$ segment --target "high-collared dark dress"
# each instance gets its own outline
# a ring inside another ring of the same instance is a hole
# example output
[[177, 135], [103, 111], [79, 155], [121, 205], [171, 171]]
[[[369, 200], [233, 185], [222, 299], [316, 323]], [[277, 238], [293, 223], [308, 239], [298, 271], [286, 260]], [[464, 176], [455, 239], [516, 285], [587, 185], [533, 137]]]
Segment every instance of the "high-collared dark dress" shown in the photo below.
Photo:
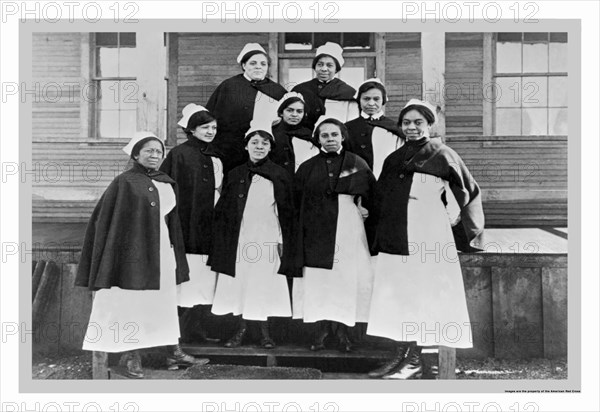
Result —
[[211, 249], [212, 244], [215, 197], [215, 176], [223, 174], [223, 170], [216, 170], [212, 158], [222, 158], [221, 154], [216, 151], [213, 145], [195, 138], [191, 138], [170, 150], [159, 169], [166, 173], [177, 182], [179, 190], [178, 209], [183, 231], [186, 253], [208, 255]]
[[[402, 145], [404, 141], [400, 130], [395, 121], [382, 115], [377, 119], [365, 118], [361, 115], [345, 124], [349, 133], [349, 137], [344, 143], [347, 150], [356, 154], [363, 158], [377, 177], [384, 161], [387, 156]], [[374, 139], [384, 139], [390, 141], [374, 141]], [[375, 159], [375, 151], [380, 158]]]
[[213, 233], [214, 206], [218, 198], [223, 176], [223, 167], [220, 155], [211, 144], [192, 137], [186, 141], [170, 150], [162, 164], [160, 170], [170, 175], [178, 184], [180, 194], [178, 207], [184, 239], [188, 263], [190, 270], [190, 281], [178, 287], [178, 302], [181, 307], [191, 307], [202, 304], [209, 304], [213, 303], [217, 275], [206, 264], [208, 256], [212, 247]]
[[224, 81], [217, 87], [207, 102], [206, 108], [217, 117], [218, 129], [214, 142], [218, 151], [224, 154], [223, 162], [226, 172], [245, 162], [247, 155], [243, 145], [244, 135], [248, 129], [255, 114], [255, 102], [258, 91], [267, 96], [261, 98], [272, 99], [274, 104], [282, 98], [286, 91], [281, 85], [267, 78], [261, 81], [250, 81], [242, 73]]

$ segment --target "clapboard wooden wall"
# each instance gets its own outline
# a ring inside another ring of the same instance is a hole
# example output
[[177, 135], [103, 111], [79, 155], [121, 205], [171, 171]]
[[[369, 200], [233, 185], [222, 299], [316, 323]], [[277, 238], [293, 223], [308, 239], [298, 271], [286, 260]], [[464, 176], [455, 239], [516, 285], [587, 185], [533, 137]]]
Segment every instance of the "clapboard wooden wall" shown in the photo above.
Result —
[[552, 226], [563, 227], [567, 226], [567, 136], [452, 136], [447, 138], [447, 144], [459, 153], [482, 190], [486, 220], [486, 227], [537, 226]]
[[483, 96], [482, 92], [483, 76], [483, 33], [446, 33], [445, 50], [446, 69], [445, 74], [445, 86], [441, 91], [445, 99], [446, 117], [446, 136], [457, 135], [483, 135]]
[[397, 119], [401, 109], [409, 99], [422, 96], [422, 78], [421, 37], [420, 33], [385, 33], [385, 81], [388, 98], [385, 109], [386, 116], [392, 119]]
[[86, 84], [82, 78], [81, 54], [82, 44], [82, 38], [90, 35], [79, 33], [32, 33], [32, 75], [33, 85], [28, 86], [28, 90], [36, 90], [32, 105], [32, 132], [34, 141], [56, 139], [64, 140], [81, 138], [81, 110], [82, 90]]

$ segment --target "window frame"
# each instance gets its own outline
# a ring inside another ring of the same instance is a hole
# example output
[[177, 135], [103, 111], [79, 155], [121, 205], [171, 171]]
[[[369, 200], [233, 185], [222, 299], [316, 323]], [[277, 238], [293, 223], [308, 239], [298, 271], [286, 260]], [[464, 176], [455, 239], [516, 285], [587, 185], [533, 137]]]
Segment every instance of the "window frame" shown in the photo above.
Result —
[[[548, 83], [547, 89], [549, 93], [549, 79], [553, 77], [557, 77], [568, 79], [568, 71], [564, 72], [550, 72], [549, 69], [545, 72], [527, 72], [523, 71], [523, 45], [528, 44], [545, 44], [549, 46], [551, 42], [551, 33], [564, 33], [562, 32], [546, 32], [547, 38], [546, 42], [529, 40], [525, 40], [525, 34], [529, 32], [520, 32], [521, 36], [520, 44], [521, 46], [521, 72], [507, 72], [497, 73], [497, 53], [498, 33], [493, 33], [491, 37], [491, 45], [490, 49], [491, 57], [490, 61], [491, 65], [489, 73], [491, 83], [494, 83], [494, 91], [496, 88], [496, 79], [501, 78], [512, 78], [543, 77]], [[508, 134], [500, 134], [496, 132], [497, 128], [497, 111], [498, 109], [496, 96], [494, 95], [490, 104], [491, 113], [490, 124], [490, 134], [494, 136], [503, 136]], [[558, 109], [562, 108], [567, 109], [568, 114], [569, 105], [563, 106], [551, 106], [548, 100], [545, 105], [540, 107], [546, 109], [546, 132], [541, 135], [548, 136], [564, 136], [564, 135], [550, 134], [549, 109]], [[519, 108], [522, 114], [524, 109], [529, 108], [523, 106], [523, 98], [524, 90], [522, 85], [521, 87], [519, 102]], [[523, 117], [521, 114], [520, 133], [511, 136], [536, 136], [533, 134], [524, 134], [523, 129]], [[566, 44], [569, 45], [568, 38]], [[550, 58], [548, 53], [547, 59]]]
[[[90, 115], [90, 119], [91, 131], [90, 135], [92, 139], [106, 141], [125, 141], [130, 139], [129, 135], [114, 137], [116, 136], [108, 136], [104, 137], [100, 136], [100, 118], [99, 114], [100, 108], [100, 83], [104, 81], [115, 81], [113, 82], [129, 81], [136, 82], [139, 78], [136, 76], [98, 76], [98, 47], [96, 37], [98, 33], [106, 34], [107, 33], [117, 33], [117, 49], [120, 48], [120, 33], [133, 33], [136, 37], [136, 49], [138, 48], [137, 41], [137, 32], [95, 32], [90, 34], [89, 50], [90, 56], [90, 80], [95, 94], [92, 100]], [[137, 115], [137, 107], [136, 109], [136, 117]]]
[[[279, 51], [278, 56], [280, 58], [305, 58], [309, 57], [313, 58], [317, 49], [313, 47], [311, 50], [285, 50], [285, 37], [289, 32], [280, 32], [278, 40]], [[376, 39], [375, 32], [355, 32], [358, 33], [367, 33], [369, 36], [369, 49], [343, 49], [344, 56], [353, 57], [371, 57], [376, 55]], [[312, 42], [314, 45], [314, 36], [316, 32], [309, 32], [312, 36]], [[344, 32], [340, 32], [340, 38], [342, 45]]]

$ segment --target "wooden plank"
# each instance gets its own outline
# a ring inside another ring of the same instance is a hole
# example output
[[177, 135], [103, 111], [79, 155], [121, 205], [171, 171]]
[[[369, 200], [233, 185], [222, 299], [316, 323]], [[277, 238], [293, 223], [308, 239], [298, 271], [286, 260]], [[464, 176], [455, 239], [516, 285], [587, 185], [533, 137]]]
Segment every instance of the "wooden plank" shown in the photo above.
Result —
[[177, 117], [180, 112], [178, 105], [178, 65], [180, 64], [179, 59], [179, 33], [168, 33], [168, 89], [167, 93], [168, 97], [167, 108], [167, 136], [166, 145], [172, 145], [176, 144], [177, 128], [178, 130]]
[[466, 266], [462, 268], [464, 285], [471, 327], [473, 348], [467, 349], [458, 349], [457, 352], [463, 357], [483, 359], [494, 356], [492, 296], [491, 271], [491, 267], [472, 267]]
[[38, 289], [44, 269], [46, 265], [46, 261], [40, 259], [36, 263], [34, 271], [32, 277], [32, 302], [34, 301], [36, 293]]
[[543, 345], [542, 292], [541, 277], [541, 268], [516, 267], [512, 268], [500, 267], [492, 267], [493, 302], [495, 357], [499, 359], [512, 358], [522, 358], [526, 359], [544, 357]]
[[32, 306], [32, 325], [33, 335], [35, 338], [34, 353], [47, 354], [57, 354], [60, 350], [60, 289], [59, 285], [60, 281], [60, 267], [53, 261], [48, 261], [44, 269]]
[[386, 78], [386, 33], [375, 33], [375, 39], [376, 61], [376, 70], [377, 76], [383, 84], [385, 84]]
[[91, 293], [85, 288], [74, 286], [77, 269], [77, 263], [69, 263], [63, 265], [62, 281], [61, 288], [61, 317], [60, 315], [62, 333], [60, 342], [61, 350], [72, 351], [81, 350], [87, 328], [92, 306], [92, 298]]
[[454, 348], [443, 346], [439, 346], [438, 371], [438, 379], [456, 379], [455, 371], [456, 365], [456, 349]]
[[34, 324], [39, 324], [48, 312], [51, 305], [56, 304], [59, 296], [56, 292], [60, 277], [60, 270], [57, 264], [53, 261], [49, 261], [45, 265], [37, 291], [32, 304], [32, 319]]
[[549, 358], [566, 357], [568, 350], [568, 272], [567, 268], [542, 268], [542, 282], [544, 341], [544, 357]]
[[104, 352], [96, 351], [92, 351], [92, 375], [93, 379], [110, 379], [108, 363], [108, 353]]

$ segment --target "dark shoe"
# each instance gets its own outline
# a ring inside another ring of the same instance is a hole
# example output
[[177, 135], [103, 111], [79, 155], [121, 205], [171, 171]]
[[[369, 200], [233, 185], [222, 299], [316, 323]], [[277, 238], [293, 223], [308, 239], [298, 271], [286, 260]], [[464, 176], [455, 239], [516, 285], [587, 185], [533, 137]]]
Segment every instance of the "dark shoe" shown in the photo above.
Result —
[[398, 369], [383, 377], [383, 379], [396, 379], [400, 380], [419, 379], [421, 378], [424, 370], [424, 364], [421, 355], [422, 347], [411, 344], [405, 359], [402, 362]]
[[336, 334], [338, 338], [338, 350], [342, 352], [347, 353], [352, 351], [352, 344], [349, 338], [348, 333], [348, 327], [344, 324], [338, 322]]
[[317, 324], [317, 330], [316, 330], [314, 343], [311, 345], [310, 350], [313, 351], [319, 351], [325, 349], [325, 339], [328, 338], [330, 325], [329, 321], [318, 321]]
[[141, 356], [138, 351], [129, 351], [122, 355], [119, 361], [119, 365], [127, 368], [125, 372], [126, 376], [137, 379], [141, 379], [145, 377], [143, 371], [141, 364]]
[[262, 338], [261, 341], [261, 346], [266, 349], [272, 349], [276, 346], [274, 341], [270, 338]]
[[395, 356], [394, 354], [393, 358], [378, 368], [368, 373], [369, 378], [380, 378], [384, 376], [392, 373], [396, 370], [398, 370], [402, 362], [406, 357], [407, 352], [411, 344], [403, 342], [397, 346]]
[[236, 348], [242, 345], [243, 339], [246, 333], [246, 328], [242, 328], [244, 329], [239, 329], [234, 336], [227, 341], [224, 345], [225, 347], [230, 348]]
[[171, 349], [172, 353], [171, 355], [167, 357], [167, 364], [168, 370], [177, 370], [181, 367], [188, 367], [194, 365], [204, 365], [209, 363], [209, 359], [203, 358], [197, 358], [184, 352], [179, 344], [168, 347]]
[[260, 323], [261, 337], [262, 335], [261, 342], [261, 346], [266, 349], [272, 349], [275, 347], [275, 343], [270, 337], [268, 321], [261, 321]]

